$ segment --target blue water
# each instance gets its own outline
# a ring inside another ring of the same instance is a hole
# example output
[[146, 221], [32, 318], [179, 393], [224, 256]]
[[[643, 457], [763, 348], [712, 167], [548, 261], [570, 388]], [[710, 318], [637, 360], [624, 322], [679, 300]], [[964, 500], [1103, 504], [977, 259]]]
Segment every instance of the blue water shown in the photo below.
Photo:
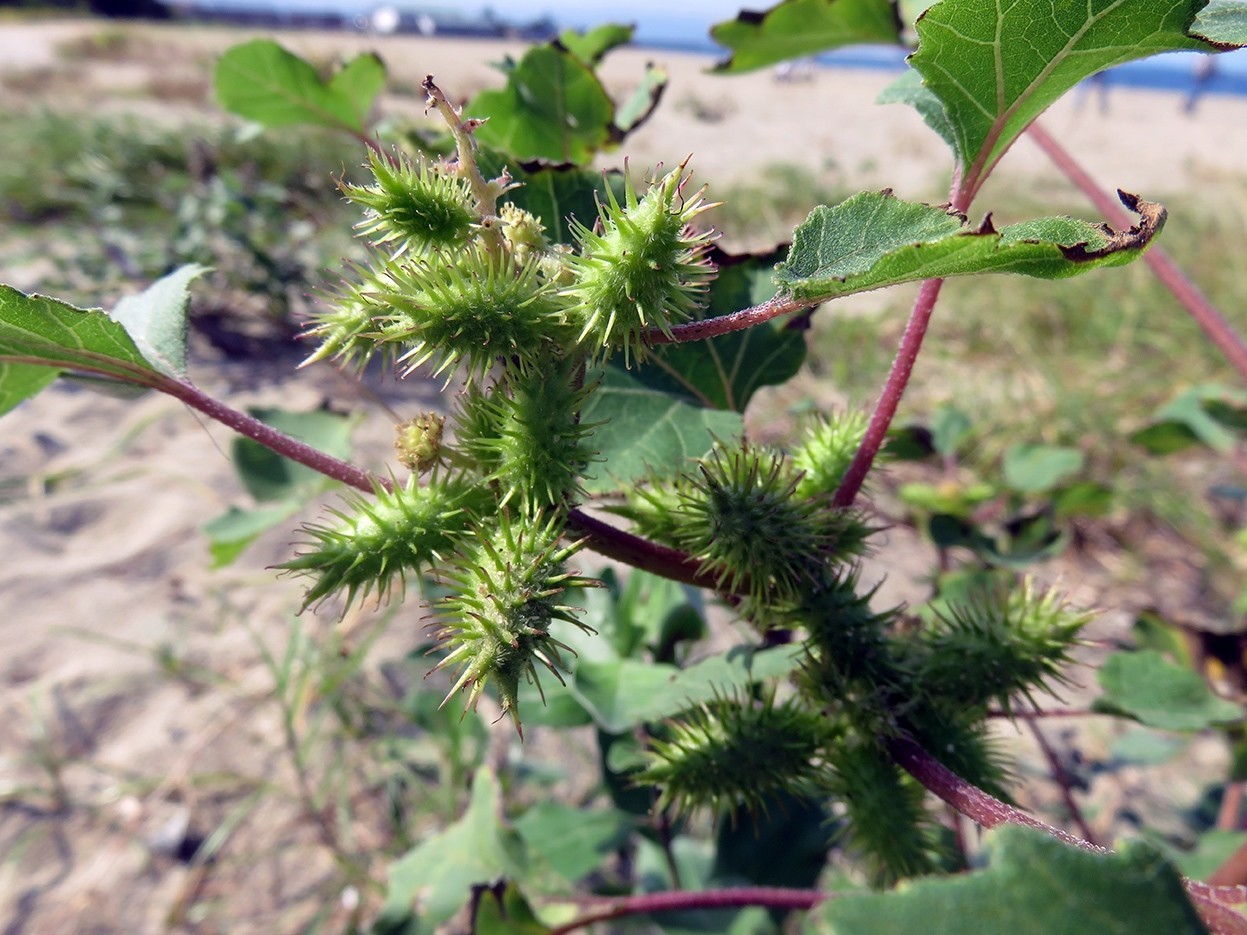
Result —
[[[1170, 52], [1123, 64], [1103, 73], [1100, 79], [1106, 87], [1130, 87], [1167, 90], [1190, 94], [1197, 86], [1197, 69], [1207, 56], [1197, 52]], [[848, 67], [900, 71], [904, 68], [907, 51], [893, 46], [863, 46], [851, 47], [818, 55], [814, 61], [825, 67]], [[1199, 94], [1239, 95], [1247, 97], [1247, 49], [1213, 55], [1214, 71], [1199, 84]], [[726, 58], [726, 52], [709, 40], [644, 41], [646, 37], [637, 33], [640, 46], [710, 54], [718, 58]]]

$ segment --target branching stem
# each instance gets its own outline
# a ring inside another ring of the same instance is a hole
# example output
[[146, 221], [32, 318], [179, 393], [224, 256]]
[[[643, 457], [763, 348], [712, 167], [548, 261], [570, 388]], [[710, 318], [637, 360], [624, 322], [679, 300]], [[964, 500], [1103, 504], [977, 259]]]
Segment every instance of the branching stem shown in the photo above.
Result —
[[428, 75], [421, 84], [428, 96], [428, 102], [436, 108], [448, 126], [456, 143], [459, 173], [468, 183], [476, 202], [481, 218], [481, 237], [488, 252], [493, 256], [500, 256], [503, 250], [503, 237], [497, 222], [497, 197], [504, 188], [484, 179], [475, 160], [475, 143], [471, 132], [481, 121], [465, 123], [458, 109], [453, 106], [434, 82], [432, 75]]
[[750, 328], [782, 315], [809, 308], [820, 302], [800, 301], [781, 293], [764, 303], [729, 314], [673, 326], [668, 334], [657, 328], [650, 328], [643, 336], [649, 346], [699, 341]]
[[169, 394], [237, 432], [292, 460], [311, 468], [325, 475], [369, 494], [373, 493], [378, 485], [389, 486], [387, 481], [342, 460], [334, 457], [280, 432], [256, 418], [228, 406], [189, 383], [168, 379], [154, 384], [154, 388]]

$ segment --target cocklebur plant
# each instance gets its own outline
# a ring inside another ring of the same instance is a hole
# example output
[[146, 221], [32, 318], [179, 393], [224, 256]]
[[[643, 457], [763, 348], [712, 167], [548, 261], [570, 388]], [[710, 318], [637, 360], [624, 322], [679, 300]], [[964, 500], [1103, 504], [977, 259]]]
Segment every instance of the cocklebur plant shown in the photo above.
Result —
[[[432, 578], [446, 591], [433, 608], [439, 667], [469, 707], [492, 691], [516, 730], [547, 717], [598, 728], [603, 766], [619, 808], [638, 790], [661, 843], [702, 812], [782, 822], [785, 807], [831, 806], [844, 840], [877, 885], [949, 867], [949, 837], [926, 800], [929, 791], [983, 825], [1037, 823], [1005, 804], [1007, 765], [992, 743], [986, 719], [1060, 683], [1087, 616], [1032, 586], [976, 589], [921, 610], [882, 606], [858, 567], [876, 525], [857, 502], [902, 396], [945, 276], [1012, 272], [1054, 280], [1131, 261], [1148, 249], [1165, 219], [1164, 208], [1123, 192], [1138, 221], [1119, 230], [1066, 218], [1041, 218], [1001, 228], [967, 214], [992, 167], [1048, 103], [1091, 72], [1154, 50], [1233, 45], [1195, 17], [1203, 6], [1143, 0], [1078, 9], [1025, 0], [1005, 8], [977, 0], [941, 0], [918, 23], [913, 69], [887, 95], [912, 104], [951, 145], [956, 162], [949, 205], [929, 206], [870, 191], [813, 211], [782, 256], [729, 258], [703, 225], [708, 198], [690, 182], [688, 162], [639, 182], [544, 163], [583, 162], [639, 121], [606, 99], [592, 68], [615, 39], [582, 37], [537, 47], [507, 70], [507, 89], [483, 94], [459, 112], [430, 78], [424, 90], [449, 129], [455, 152], [444, 159], [386, 148], [365, 130], [372, 97], [351, 81], [325, 81], [275, 46], [251, 43], [227, 55], [217, 76], [221, 101], [236, 112], [280, 127], [291, 97], [367, 144], [374, 182], [344, 189], [365, 214], [359, 230], [375, 252], [309, 325], [309, 359], [358, 366], [375, 357], [464, 386], [444, 425], [429, 418], [401, 424], [396, 453], [411, 477], [378, 476], [299, 444], [212, 399], [190, 382], [177, 332], [193, 271], [180, 273], [113, 316], [0, 290], [4, 402], [15, 403], [65, 370], [86, 370], [161, 390], [361, 492], [313, 525], [286, 570], [308, 576], [308, 603], [395, 597], [404, 581]], [[749, 440], [740, 417], [758, 387], [783, 382], [799, 368], [805, 345], [788, 318], [844, 295], [922, 279], [923, 285], [878, 405], [868, 418], [837, 412], [810, 423], [785, 451]], [[493, 774], [479, 771], [465, 820], [404, 856], [392, 869], [389, 922], [427, 928], [445, 921], [469, 888], [501, 875], [537, 887], [544, 878], [515, 856], [538, 845], [500, 825]], [[647, 644], [644, 625], [590, 610], [597, 582], [583, 573], [589, 550], [712, 594], [756, 632], [758, 641], [690, 666], [662, 632]], [[817, 4], [790, 0], [716, 31], [736, 51], [727, 68], [752, 69], [838, 41], [898, 41], [899, 12], [886, 2]], [[1198, 924], [1172, 867], [1098, 854], [1097, 876], [1065, 869], [1061, 884], [1096, 903], [1138, 878], [1165, 892], [1161, 907], [1132, 895], [1115, 900], [1113, 916], [1128, 928], [1178, 918], [1167, 932]], [[665, 908], [759, 904], [777, 909], [812, 908], [823, 894], [688, 894]], [[303, 76], [258, 109], [247, 77], [262, 71]], [[445, 856], [461, 833], [477, 834], [470, 879], [448, 871]], [[1033, 895], [1010, 919], [1036, 911], [1068, 929], [1078, 898], [1053, 917], [1054, 900]], [[819, 911], [836, 930], [853, 931], [853, 898]], [[1224, 923], [1216, 893], [1187, 887], [1209, 924]], [[647, 645], [663, 648], [654, 665], [623, 666]], [[588, 510], [600, 502], [633, 525], [623, 530]], [[913, 928], [879, 910], [871, 931]], [[477, 921], [500, 911], [478, 892]], [[676, 849], [667, 843], [671, 882], [678, 887]], [[642, 894], [627, 912], [659, 909]], [[820, 869], [833, 845], [817, 844]], [[558, 94], [539, 84], [559, 74]], [[1056, 17], [1051, 35], [1033, 28]]]

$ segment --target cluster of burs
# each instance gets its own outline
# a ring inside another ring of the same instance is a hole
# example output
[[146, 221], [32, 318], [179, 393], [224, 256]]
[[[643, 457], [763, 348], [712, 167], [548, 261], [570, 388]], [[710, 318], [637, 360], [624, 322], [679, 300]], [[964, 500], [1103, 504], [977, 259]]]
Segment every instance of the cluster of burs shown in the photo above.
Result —
[[[445, 440], [441, 417], [427, 415], [399, 427], [398, 455], [411, 477], [379, 484], [373, 496], [354, 498], [307, 532], [307, 543], [287, 567], [312, 576], [307, 602], [385, 596], [408, 576], [432, 575], [449, 592], [435, 607], [442, 662], [458, 674], [448, 697], [463, 691], [472, 706], [488, 685], [519, 729], [519, 684], [545, 670], [560, 679], [569, 651], [550, 631], [554, 620], [581, 627], [568, 591], [598, 584], [566, 565], [584, 542], [569, 534], [569, 515], [584, 501], [583, 480], [591, 471], [610, 471], [594, 450], [595, 425], [580, 417], [612, 355], [631, 367], [645, 367], [654, 338], [699, 315], [716, 269], [708, 257], [714, 234], [695, 225], [707, 206], [702, 191], [688, 192], [684, 167], [652, 179], [640, 194], [631, 182], [603, 186], [593, 227], [571, 220], [574, 244], [550, 243], [543, 220], [507, 201], [515, 187], [506, 173], [486, 180], [462, 139], [457, 160], [437, 163], [374, 151], [369, 160], [373, 183], [343, 190], [366, 214], [358, 229], [371, 242], [373, 262], [310, 328], [319, 345], [311, 357], [359, 365], [380, 354], [408, 373], [419, 368], [463, 380]], [[766, 634], [779, 631], [804, 644], [803, 660], [791, 681], [773, 690], [729, 693], [654, 731], [641, 781], [662, 789], [662, 804], [676, 809], [762, 807], [779, 794], [833, 797], [843, 804], [856, 839], [884, 878], [921, 872], [940, 858], [939, 833], [925, 816], [921, 793], [886, 755], [887, 737], [909, 734], [965, 778], [998, 792], [1002, 770], [984, 732], [987, 708], [1058, 677], [1082, 619], [1025, 588], [990, 594], [934, 616], [921, 625], [898, 610], [878, 611], [854, 571], [872, 530], [860, 511], [833, 506], [832, 497], [865, 429], [860, 416], [841, 415], [812, 424], [787, 454], [743, 441], [723, 442], [685, 470], [636, 485], [611, 509], [631, 520], [633, 533], [691, 555], [738, 616]]]

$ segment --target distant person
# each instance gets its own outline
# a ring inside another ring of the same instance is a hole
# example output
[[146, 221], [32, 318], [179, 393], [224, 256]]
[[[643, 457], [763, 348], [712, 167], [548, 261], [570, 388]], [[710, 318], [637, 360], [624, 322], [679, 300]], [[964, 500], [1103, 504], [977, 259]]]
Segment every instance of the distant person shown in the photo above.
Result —
[[783, 83], [812, 81], [814, 77], [814, 62], [812, 58], [804, 57], [796, 59], [787, 60], [776, 65], [774, 72], [774, 77], [776, 81]]
[[1087, 97], [1094, 93], [1098, 98], [1100, 114], [1105, 114], [1109, 112], [1108, 92], [1109, 88], [1107, 71], [1101, 71], [1094, 74], [1079, 84], [1075, 102], [1075, 108], [1080, 111], [1085, 103]]
[[1182, 109], [1185, 114], [1190, 115], [1195, 112], [1199, 98], [1205, 93], [1216, 74], [1216, 65], [1212, 54], [1205, 54], [1200, 56], [1193, 69], [1192, 82], [1190, 90], [1183, 103]]

